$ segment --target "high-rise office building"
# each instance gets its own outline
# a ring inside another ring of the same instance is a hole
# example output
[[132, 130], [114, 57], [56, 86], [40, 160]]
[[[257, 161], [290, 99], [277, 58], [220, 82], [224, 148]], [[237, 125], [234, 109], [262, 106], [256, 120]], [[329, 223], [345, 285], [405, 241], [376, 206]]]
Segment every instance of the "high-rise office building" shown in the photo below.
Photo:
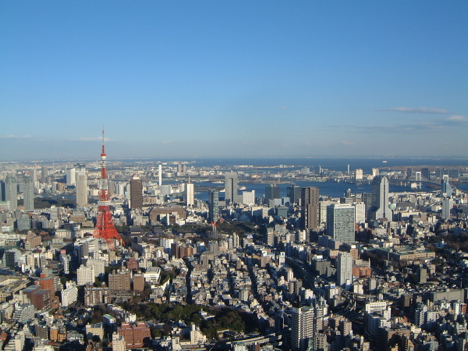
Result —
[[159, 182], [159, 186], [162, 186], [162, 166], [163, 165], [159, 164], [158, 171]]
[[24, 182], [23, 191], [24, 207], [25, 211], [33, 211], [34, 209], [34, 185], [32, 177], [28, 176], [24, 176], [23, 180]]
[[444, 173], [444, 169], [440, 168], [436, 168], [435, 171], [435, 178], [438, 179], [442, 178], [442, 177]]
[[79, 208], [84, 207], [88, 205], [88, 192], [87, 175], [87, 171], [84, 164], [78, 164], [76, 170], [76, 206]]
[[369, 210], [372, 206], [372, 193], [362, 193], [362, 200], [365, 205], [365, 214], [367, 220]]
[[441, 190], [442, 194], [449, 197], [453, 195], [453, 190], [449, 182], [449, 176], [447, 175], [443, 175], [441, 182], [441, 186], [442, 188]]
[[280, 188], [275, 184], [270, 184], [266, 186], [265, 191], [265, 201], [267, 205], [269, 202], [269, 200], [278, 199], [280, 198]]
[[6, 176], [5, 181], [5, 201], [9, 201], [10, 205], [9, 204], [10, 211], [16, 210], [17, 208], [17, 200], [18, 196], [17, 192], [18, 186], [17, 179], [13, 176], [9, 174], [9, 175]]
[[194, 204], [194, 194], [195, 192], [193, 183], [190, 182], [186, 184], [186, 205], [189, 206], [193, 206]]
[[357, 180], [362, 180], [363, 178], [363, 170], [361, 169], [356, 169], [355, 171], [355, 175], [354, 179]]
[[209, 191], [209, 221], [215, 223], [219, 220], [219, 192], [214, 190], [210, 190], [212, 191]]
[[442, 212], [441, 214], [442, 218], [447, 219], [449, 219], [450, 218], [451, 210], [453, 207], [453, 199], [449, 198], [447, 198], [442, 201]]
[[411, 178], [413, 176], [413, 172], [412, 168], [407, 168], [407, 179]]
[[243, 191], [242, 194], [242, 203], [251, 206], [255, 204], [255, 190], [251, 190], [253, 191]]
[[456, 179], [460, 177], [460, 173], [459, 169], [455, 168], [448, 170], [448, 174], [451, 179]]
[[41, 183], [45, 184], [47, 180], [48, 172], [48, 168], [46, 166], [42, 166], [41, 175]]
[[310, 187], [306, 188], [302, 188], [301, 193], [301, 218], [302, 228], [306, 230], [316, 229], [319, 225], [319, 188], [315, 187]]
[[32, 178], [34, 184], [36, 183], [37, 179], [37, 169], [36, 164], [31, 171], [30, 174]]
[[332, 204], [327, 207], [327, 234], [333, 238], [334, 240], [349, 243], [355, 242], [355, 209], [353, 205], [349, 204]]
[[139, 177], [135, 175], [130, 181], [130, 200], [131, 208], [142, 208], [143, 206], [143, 188], [142, 181]]
[[287, 187], [287, 197], [289, 197], [291, 203], [295, 204], [299, 204], [300, 203], [301, 195], [301, 187], [300, 187], [296, 185], [292, 185]]
[[427, 180], [431, 179], [430, 178], [430, 172], [429, 168], [422, 168], [421, 171], [421, 176]]
[[337, 272], [336, 270], [337, 278], [337, 285], [342, 286], [346, 284], [352, 284], [352, 265], [353, 261], [351, 253], [346, 252], [341, 252], [338, 254], [337, 265]]
[[372, 205], [368, 212], [369, 219], [374, 220], [378, 220], [384, 218], [391, 220], [392, 219], [391, 212], [389, 208], [389, 182], [386, 176], [379, 176], [374, 178], [372, 185]]
[[313, 338], [314, 334], [314, 308], [307, 306], [302, 307], [293, 307], [291, 311], [291, 349], [297, 351], [302, 350], [306, 350], [308, 345], [308, 339]]
[[232, 204], [238, 202], [239, 202], [238, 195], [238, 174], [234, 172], [229, 172], [225, 174], [225, 198], [226, 204]]
[[354, 203], [353, 205], [355, 209], [355, 223], [365, 223], [366, 219], [366, 207], [364, 202], [356, 202], [358, 203]]
[[69, 185], [75, 185], [76, 183], [76, 172], [75, 168], [70, 168], [65, 171], [66, 176], [66, 184]]

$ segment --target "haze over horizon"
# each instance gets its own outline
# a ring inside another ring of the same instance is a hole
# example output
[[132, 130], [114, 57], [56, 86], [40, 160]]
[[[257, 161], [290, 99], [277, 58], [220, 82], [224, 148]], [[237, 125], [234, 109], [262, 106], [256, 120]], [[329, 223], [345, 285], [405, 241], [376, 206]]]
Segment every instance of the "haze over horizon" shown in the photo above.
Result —
[[439, 2], [305, 1], [288, 2], [272, 1], [157, 1], [45, 2], [16, 1], [0, 3], [0, 78], [0, 111], [3, 123], [0, 133], [1, 160], [64, 159], [98, 159], [101, 131], [105, 124], [109, 158], [179, 158], [220, 157], [355, 157], [382, 156], [465, 157], [468, 144], [467, 70], [468, 52], [468, 1]]

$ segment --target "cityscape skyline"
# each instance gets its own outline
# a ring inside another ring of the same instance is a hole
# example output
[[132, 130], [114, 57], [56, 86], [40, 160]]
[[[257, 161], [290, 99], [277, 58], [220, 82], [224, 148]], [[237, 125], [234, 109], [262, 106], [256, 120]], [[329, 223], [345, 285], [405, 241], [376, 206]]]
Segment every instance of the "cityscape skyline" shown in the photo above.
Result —
[[464, 1], [412, 3], [338, 2], [221, 2], [101, 2], [59, 3], [48, 1], [34, 3], [17, 1], [0, 3], [0, 41], [4, 50], [0, 63], [3, 128], [0, 134], [0, 146], [6, 151], [1, 160], [62, 159], [92, 159], [101, 137], [97, 132], [104, 123], [108, 132], [108, 146], [115, 158], [158, 157], [381, 156], [466, 156], [468, 111], [466, 104], [468, 72], [465, 68], [468, 50], [462, 43], [468, 40], [468, 24], [464, 18], [468, 5]]

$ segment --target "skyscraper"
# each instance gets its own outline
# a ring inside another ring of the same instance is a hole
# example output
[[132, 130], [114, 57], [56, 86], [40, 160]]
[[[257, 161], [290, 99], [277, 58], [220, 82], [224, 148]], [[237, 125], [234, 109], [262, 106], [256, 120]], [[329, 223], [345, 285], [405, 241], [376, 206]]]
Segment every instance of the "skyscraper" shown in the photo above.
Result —
[[162, 166], [160, 163], [158, 169], [159, 184], [160, 188], [162, 185]]
[[77, 167], [75, 180], [76, 178], [76, 206], [79, 208], [84, 207], [88, 205], [88, 194], [87, 175], [87, 171], [84, 164], [78, 164]]
[[314, 308], [307, 306], [302, 307], [293, 307], [291, 311], [291, 345], [292, 349], [297, 351], [302, 350], [306, 350], [308, 342], [308, 339], [313, 338], [314, 334]]
[[422, 168], [421, 171], [421, 176], [427, 180], [431, 179], [430, 178], [430, 172], [429, 168]]
[[362, 201], [364, 202], [365, 206], [365, 214], [366, 220], [368, 217], [368, 213], [370, 209], [372, 206], [372, 193], [362, 193]]
[[13, 176], [9, 174], [9, 175], [6, 176], [5, 183], [5, 201], [9, 201], [10, 205], [9, 204], [10, 211], [16, 210], [17, 208], [17, 197], [18, 199], [17, 188], [18, 186], [17, 179]]
[[445, 219], [449, 219], [450, 218], [451, 210], [453, 207], [453, 201], [451, 198], [447, 198], [442, 201], [442, 210], [441, 217]]
[[337, 272], [336, 270], [337, 278], [337, 285], [341, 286], [348, 283], [351, 284], [352, 282], [352, 265], [353, 261], [352, 256], [350, 253], [346, 252], [341, 252], [338, 254], [337, 267]]
[[295, 185], [292, 185], [287, 187], [287, 197], [289, 197], [291, 203], [298, 204], [299, 204], [301, 196], [301, 189], [299, 186]]
[[269, 200], [276, 199], [280, 198], [280, 188], [275, 184], [270, 184], [266, 186], [265, 191], [265, 201], [268, 206]]
[[143, 206], [143, 188], [142, 181], [136, 174], [130, 181], [130, 200], [131, 208], [142, 208]]
[[46, 177], [47, 179], [48, 173], [48, 168], [46, 166], [42, 166], [41, 175], [41, 183], [45, 184], [47, 180]]
[[24, 207], [25, 211], [33, 211], [34, 209], [34, 185], [32, 177], [28, 176], [25, 176], [24, 179], [23, 195], [24, 203]]
[[349, 243], [355, 242], [355, 209], [353, 205], [349, 204], [332, 204], [327, 207], [327, 234], [333, 238], [334, 240]]
[[238, 202], [238, 177], [237, 173], [233, 172], [229, 172], [225, 174], [225, 198], [226, 204], [232, 204]]
[[441, 182], [441, 190], [442, 194], [447, 196], [449, 197], [453, 195], [453, 190], [449, 182], [449, 176], [447, 175], [443, 175]]
[[310, 187], [306, 188], [302, 188], [301, 193], [301, 218], [302, 228], [306, 230], [316, 229], [319, 225], [319, 188], [315, 187]]
[[194, 184], [190, 182], [186, 184], [186, 205], [189, 206], [193, 206], [194, 204]]
[[209, 221], [215, 223], [218, 221], [219, 217], [219, 192], [214, 190], [210, 190], [212, 191], [209, 191]]
[[67, 185], [75, 185], [76, 183], [76, 172], [75, 168], [70, 168], [66, 170], [66, 181]]
[[372, 185], [372, 205], [369, 211], [369, 219], [373, 220], [377, 220], [383, 218], [391, 220], [391, 211], [388, 206], [389, 204], [389, 183], [387, 177], [383, 176], [379, 176], [374, 178]]

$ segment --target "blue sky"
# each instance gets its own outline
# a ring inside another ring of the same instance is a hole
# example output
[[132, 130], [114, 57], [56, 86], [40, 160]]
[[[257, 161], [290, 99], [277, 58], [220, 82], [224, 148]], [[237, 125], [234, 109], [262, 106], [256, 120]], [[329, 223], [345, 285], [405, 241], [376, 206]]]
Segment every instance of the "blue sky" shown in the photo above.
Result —
[[109, 158], [148, 157], [154, 158], [290, 156], [467, 156], [468, 142], [468, 1], [192, 1], [0, 1], [0, 136], [1, 160], [84, 158], [98, 158], [101, 129], [105, 125]]

